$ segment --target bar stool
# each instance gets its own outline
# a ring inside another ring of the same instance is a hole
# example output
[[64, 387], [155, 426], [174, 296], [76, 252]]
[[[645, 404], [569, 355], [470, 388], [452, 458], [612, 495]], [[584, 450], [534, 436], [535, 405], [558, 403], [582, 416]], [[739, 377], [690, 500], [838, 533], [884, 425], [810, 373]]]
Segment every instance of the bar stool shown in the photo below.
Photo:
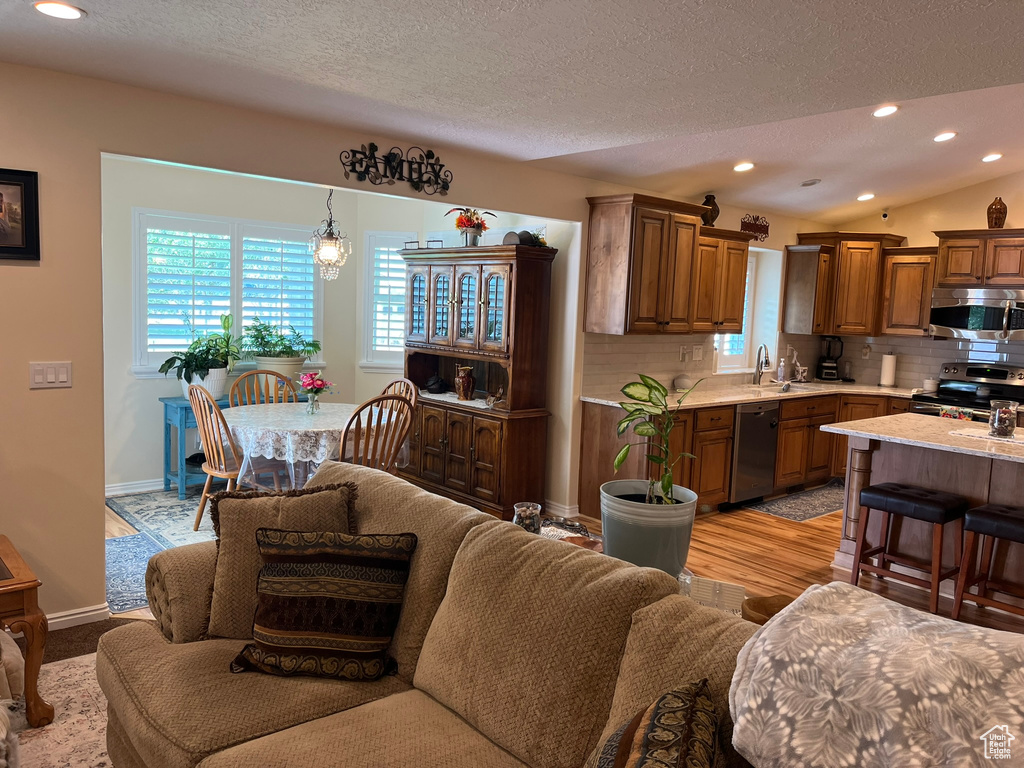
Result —
[[[929, 589], [930, 593], [930, 613], [938, 613], [939, 583], [959, 573], [962, 557], [962, 537], [963, 519], [968, 507], [967, 499], [958, 495], [897, 483], [883, 483], [864, 488], [860, 495], [861, 512], [851, 578], [851, 583], [856, 586], [862, 571], [892, 578]], [[916, 519], [931, 523], [933, 527], [931, 560], [926, 562], [889, 553], [889, 528], [892, 515]], [[954, 567], [944, 572], [940, 571], [945, 524], [956, 521]], [[871, 509], [884, 512], [879, 545], [865, 550], [867, 528]], [[928, 580], [892, 571], [890, 567], [891, 562], [930, 574]], [[877, 566], [867, 561], [873, 556], [878, 556]]]
[[[1018, 615], [1024, 615], [1024, 608], [988, 597], [986, 592], [993, 591], [1024, 598], [1024, 592], [1020, 588], [991, 579], [995, 542], [1000, 539], [1024, 544], [1024, 508], [993, 504], [988, 504], [968, 510], [964, 519], [965, 538], [964, 561], [957, 583], [952, 614], [952, 619], [958, 619], [962, 608], [963, 600], [969, 600], [983, 606], [996, 607]], [[974, 575], [974, 563], [979, 537], [983, 541], [979, 574]], [[967, 591], [975, 585], [979, 585], [978, 594], [973, 594]]]

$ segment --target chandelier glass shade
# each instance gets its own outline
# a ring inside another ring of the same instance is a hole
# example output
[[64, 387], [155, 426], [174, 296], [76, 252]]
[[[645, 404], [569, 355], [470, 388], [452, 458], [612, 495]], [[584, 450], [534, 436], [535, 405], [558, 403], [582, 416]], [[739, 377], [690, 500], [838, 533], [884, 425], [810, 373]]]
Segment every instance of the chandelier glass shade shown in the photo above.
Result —
[[352, 252], [352, 244], [346, 234], [337, 234], [335, 230], [336, 224], [333, 218], [332, 205], [333, 188], [329, 191], [327, 203], [328, 218], [321, 222], [322, 226], [313, 233], [311, 240], [314, 251], [314, 262], [319, 266], [321, 279], [332, 280], [337, 278], [343, 265]]

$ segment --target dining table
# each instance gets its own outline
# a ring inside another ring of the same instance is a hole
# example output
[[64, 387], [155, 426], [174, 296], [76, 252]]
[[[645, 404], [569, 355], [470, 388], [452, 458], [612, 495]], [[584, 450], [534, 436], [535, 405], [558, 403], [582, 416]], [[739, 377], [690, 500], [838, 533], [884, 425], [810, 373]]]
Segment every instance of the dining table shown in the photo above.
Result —
[[317, 413], [307, 412], [307, 403], [273, 403], [241, 406], [225, 409], [223, 415], [234, 440], [242, 455], [238, 484], [261, 488], [268, 484], [258, 480], [268, 474], [281, 476], [280, 469], [287, 475], [289, 489], [301, 488], [323, 461], [338, 458], [342, 436], [351, 416], [359, 406], [355, 404], [322, 402]]

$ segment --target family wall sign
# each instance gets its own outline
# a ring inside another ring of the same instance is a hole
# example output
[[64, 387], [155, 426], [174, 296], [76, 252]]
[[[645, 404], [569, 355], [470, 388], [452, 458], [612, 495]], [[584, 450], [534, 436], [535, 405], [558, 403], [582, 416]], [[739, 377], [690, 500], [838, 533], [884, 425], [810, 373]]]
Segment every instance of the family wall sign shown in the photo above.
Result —
[[446, 197], [454, 175], [433, 151], [414, 146], [404, 151], [396, 146], [383, 154], [378, 154], [379, 147], [372, 142], [359, 148], [342, 151], [340, 157], [346, 179], [355, 176], [357, 181], [367, 181], [375, 185], [393, 185], [399, 182], [409, 183], [415, 191], [429, 195], [438, 194]]

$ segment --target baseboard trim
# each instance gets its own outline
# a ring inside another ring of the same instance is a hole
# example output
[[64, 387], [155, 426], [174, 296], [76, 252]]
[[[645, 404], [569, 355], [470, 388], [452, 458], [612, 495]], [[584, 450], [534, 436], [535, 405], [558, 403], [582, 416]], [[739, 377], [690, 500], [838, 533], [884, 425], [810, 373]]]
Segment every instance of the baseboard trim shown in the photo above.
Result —
[[155, 479], [123, 483], [111, 484], [105, 486], [105, 496], [109, 497], [119, 495], [163, 490], [164, 486], [162, 478]]
[[578, 505], [565, 505], [548, 500], [545, 503], [544, 510], [549, 513], [557, 516], [569, 518], [579, 517], [579, 509]]
[[50, 631], [64, 629], [85, 624], [106, 620], [111, 616], [108, 605], [105, 601], [103, 604], [46, 615]]

